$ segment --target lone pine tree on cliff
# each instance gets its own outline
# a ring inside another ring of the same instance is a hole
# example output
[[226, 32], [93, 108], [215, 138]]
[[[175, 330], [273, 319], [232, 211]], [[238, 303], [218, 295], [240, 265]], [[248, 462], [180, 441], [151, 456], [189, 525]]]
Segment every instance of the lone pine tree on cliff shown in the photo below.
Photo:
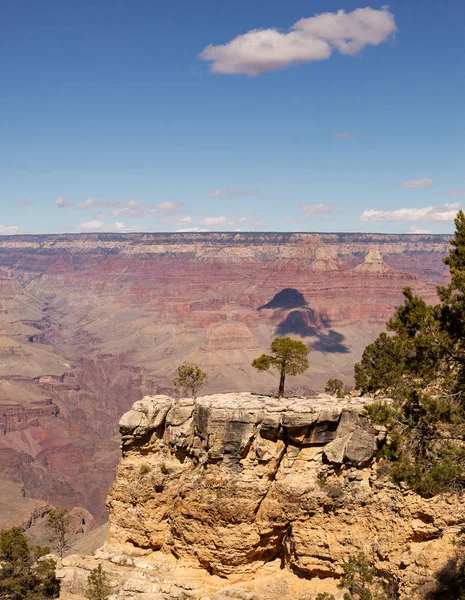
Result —
[[295, 376], [304, 372], [309, 368], [308, 354], [309, 350], [304, 343], [287, 337], [275, 338], [271, 344], [269, 354], [263, 354], [259, 357], [253, 360], [252, 366], [260, 371], [265, 371], [272, 367], [280, 371], [280, 378], [278, 394], [278, 398], [282, 398], [284, 395], [285, 379], [287, 375]]
[[177, 393], [182, 392], [186, 397], [189, 391], [191, 393], [193, 398], [195, 399], [199, 390], [206, 382], [207, 378], [207, 374], [198, 367], [192, 365], [185, 364], [178, 366], [177, 373], [177, 377], [172, 380]]

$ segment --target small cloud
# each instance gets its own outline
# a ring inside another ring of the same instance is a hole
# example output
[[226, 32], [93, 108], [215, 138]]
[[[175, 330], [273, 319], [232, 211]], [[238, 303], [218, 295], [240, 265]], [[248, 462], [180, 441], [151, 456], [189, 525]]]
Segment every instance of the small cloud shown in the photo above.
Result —
[[248, 230], [262, 229], [265, 227], [265, 223], [261, 220], [256, 218], [251, 218], [243, 216], [238, 219], [238, 224], [245, 226]]
[[334, 133], [331, 137], [336, 138], [352, 138], [359, 137], [363, 134], [359, 133], [343, 132], [342, 132], [338, 133]]
[[235, 222], [224, 216], [219, 216], [215, 217], [207, 217], [201, 221], [200, 220], [200, 225], [206, 227], [233, 227], [235, 224]]
[[212, 198], [217, 198], [226, 196], [226, 197], [257, 196], [260, 194], [261, 189], [232, 189], [226, 188], [224, 189], [218, 189], [214, 191], [209, 192], [208, 196]]
[[119, 205], [119, 202], [115, 201], [107, 200], [100, 200], [95, 197], [91, 197], [79, 203], [77, 206], [78, 209], [88, 209], [96, 207], [102, 207], [100, 208], [109, 207], [114, 207]]
[[446, 192], [439, 192], [438, 195], [453, 196], [459, 197], [461, 196], [465, 196], [465, 190], [459, 190], [452, 187]]
[[211, 230], [210, 229], [198, 227], [194, 227], [190, 228], [184, 228], [176, 230], [177, 233], [182, 233], [201, 232], [208, 232]]
[[108, 224], [102, 221], [98, 220], [95, 220], [83, 223], [82, 223], [76, 228], [81, 231], [108, 232], [128, 232], [133, 231], [139, 228], [135, 226], [128, 226], [121, 222], [110, 223]]
[[68, 199], [64, 196], [57, 196], [54, 201], [57, 207], [62, 208], [69, 206], [66, 201]]
[[415, 179], [408, 181], [404, 182], [401, 187], [409, 189], [410, 188], [426, 188], [431, 186], [434, 182], [432, 179], [428, 178], [425, 178], [421, 179]]
[[409, 228], [408, 232], [412, 234], [430, 234], [434, 233], [430, 230], [414, 227], [413, 226]]
[[177, 220], [175, 224], [178, 226], [190, 225], [193, 221], [193, 217], [189, 215], [182, 217], [178, 220]]
[[22, 228], [18, 226], [8, 226], [1, 224], [0, 225], [0, 235], [14, 235], [19, 234], [23, 232]]
[[185, 205], [181, 202], [177, 202], [168, 201], [161, 203], [157, 204], [152, 208], [147, 211], [144, 216], [149, 216], [157, 218], [161, 218], [176, 214]]
[[367, 210], [363, 212], [359, 219], [362, 222], [438, 222], [451, 221], [455, 218], [457, 213], [461, 208], [461, 202], [446, 204], [439, 206], [430, 206], [422, 208], [403, 208], [391, 211], [386, 211], [374, 209]]
[[130, 199], [130, 200], [126, 202], [125, 207], [133, 209], [138, 208], [140, 207], [142, 203], [139, 200], [135, 199]]
[[222, 45], [208, 45], [198, 58], [211, 62], [210, 72], [218, 74], [246, 74], [250, 76], [256, 76], [266, 72], [286, 68], [298, 63], [307, 63], [329, 59], [335, 51], [348, 55], [356, 54], [368, 45], [376, 46], [388, 40], [397, 30], [394, 15], [385, 7], [379, 10], [366, 7], [347, 12], [340, 10], [335, 13], [328, 12], [301, 19], [288, 30], [283, 32], [278, 29], [254, 29]]
[[21, 200], [21, 199], [15, 201], [15, 205], [21, 207], [28, 206], [32, 204], [29, 200]]
[[136, 199], [132, 199], [125, 203], [123, 207], [104, 213], [99, 213], [98, 218], [121, 218], [139, 218], [144, 217], [163, 218], [168, 216], [177, 214], [184, 205], [182, 202], [176, 202], [168, 201], [153, 205], [143, 203]]
[[334, 206], [326, 203], [317, 203], [319, 204], [307, 205], [301, 205], [301, 209], [308, 215], [315, 215], [330, 214], [333, 212]]

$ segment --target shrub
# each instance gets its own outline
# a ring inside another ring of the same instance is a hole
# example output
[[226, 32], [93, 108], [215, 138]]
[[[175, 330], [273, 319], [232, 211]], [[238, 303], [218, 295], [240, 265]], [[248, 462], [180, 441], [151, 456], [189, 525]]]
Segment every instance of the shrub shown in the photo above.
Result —
[[86, 598], [89, 600], [108, 600], [111, 593], [111, 587], [110, 587], [107, 575], [103, 569], [100, 563], [96, 568], [92, 569], [88, 577], [88, 583], [86, 593]]
[[0, 599], [19, 600], [55, 598], [59, 597], [60, 585], [55, 575], [56, 564], [54, 560], [41, 558], [51, 550], [47, 547], [29, 546], [26, 538], [19, 527], [14, 527], [8, 530], [0, 531]]
[[340, 379], [336, 379], [332, 378], [334, 379], [329, 379], [326, 383], [325, 388], [325, 392], [335, 395], [339, 395], [343, 393], [343, 383]]

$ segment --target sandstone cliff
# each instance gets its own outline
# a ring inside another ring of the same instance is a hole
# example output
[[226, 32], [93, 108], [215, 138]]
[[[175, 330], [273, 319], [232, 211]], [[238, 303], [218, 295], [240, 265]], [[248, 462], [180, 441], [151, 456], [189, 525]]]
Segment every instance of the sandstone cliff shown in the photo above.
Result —
[[426, 585], [455, 552], [453, 540], [465, 520], [465, 508], [457, 496], [443, 496], [427, 500], [391, 484], [376, 459], [377, 451], [385, 441], [385, 434], [360, 415], [365, 401], [361, 398], [336, 399], [328, 396], [278, 401], [269, 397], [244, 393], [175, 400], [167, 396], [146, 397], [120, 420], [123, 456], [107, 500], [111, 525], [107, 542], [95, 559], [72, 557], [64, 561], [61, 573], [64, 593], [81, 592], [87, 571], [101, 560], [110, 573], [118, 599], [168, 600], [172, 598], [241, 598], [262, 600], [300, 598], [312, 599], [318, 591], [329, 591], [341, 598], [337, 584], [344, 558], [363, 550], [381, 570], [396, 576], [403, 600], [416, 598], [420, 587]]

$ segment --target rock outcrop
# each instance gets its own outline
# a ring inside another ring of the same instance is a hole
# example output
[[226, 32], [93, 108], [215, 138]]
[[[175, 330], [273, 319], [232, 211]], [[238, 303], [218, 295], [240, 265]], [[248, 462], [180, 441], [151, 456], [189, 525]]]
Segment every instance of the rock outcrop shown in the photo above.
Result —
[[91, 562], [75, 557], [64, 562], [62, 574], [64, 591], [78, 591], [87, 569], [103, 560], [111, 572], [117, 597], [159, 600], [174, 598], [243, 598], [262, 600], [276, 598], [313, 598], [317, 591], [329, 591], [340, 597], [337, 582], [348, 556], [362, 551], [399, 582], [402, 599], [414, 599], [419, 588], [428, 583], [454, 554], [453, 540], [465, 521], [465, 505], [454, 495], [425, 499], [393, 485], [375, 459], [379, 448], [385, 443], [385, 432], [360, 416], [366, 400], [359, 398], [338, 399], [322, 395], [313, 399], [277, 399], [245, 393], [176, 400], [166, 396], [145, 397], [120, 419], [123, 456], [107, 501], [111, 524], [107, 542]]

